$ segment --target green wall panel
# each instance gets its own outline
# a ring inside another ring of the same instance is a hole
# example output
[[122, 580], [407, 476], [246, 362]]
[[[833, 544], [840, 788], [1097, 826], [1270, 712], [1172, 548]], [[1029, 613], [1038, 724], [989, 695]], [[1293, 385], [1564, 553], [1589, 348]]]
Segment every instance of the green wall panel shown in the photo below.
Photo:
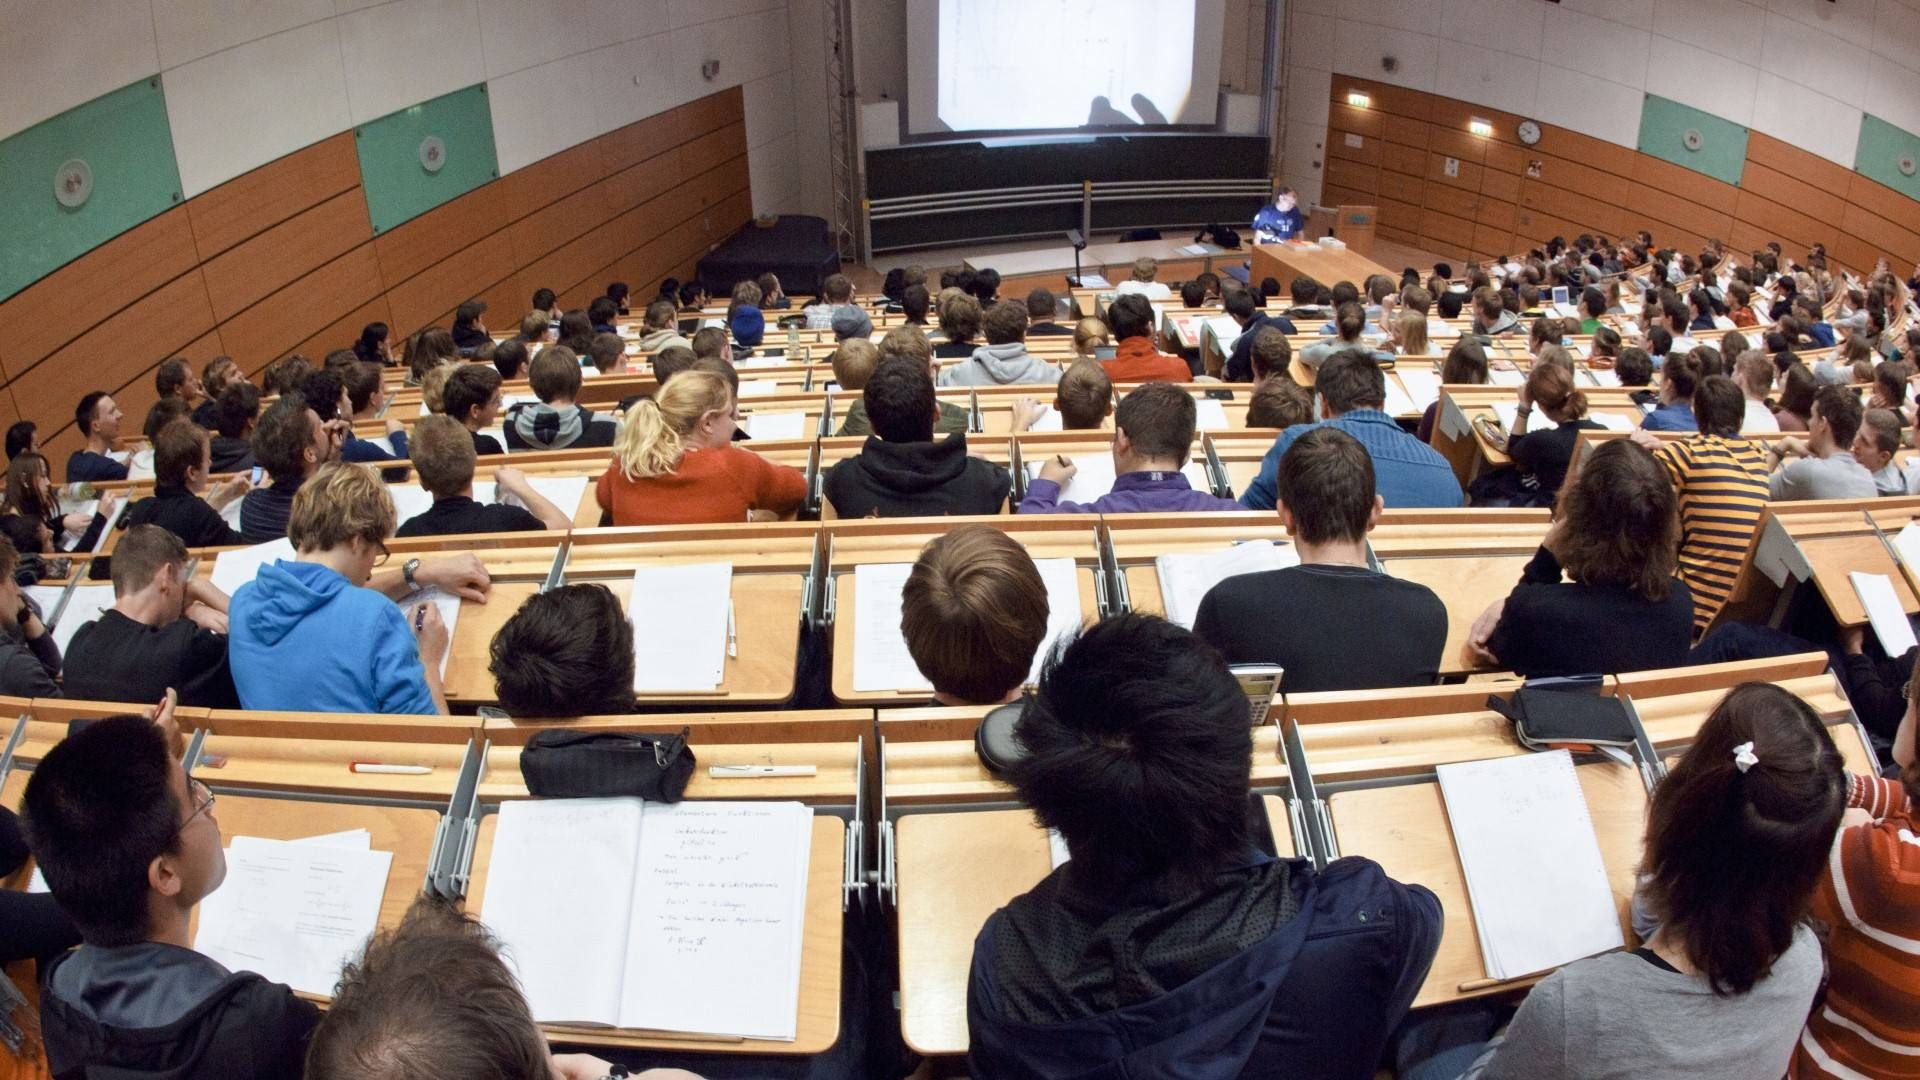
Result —
[[[0, 141], [0, 299], [11, 295], [98, 245], [179, 203], [182, 193], [161, 82], [157, 76], [113, 91]], [[75, 158], [86, 163], [92, 178], [91, 195], [78, 207], [63, 206], [55, 197], [56, 177], [64, 163]]]
[[[1645, 97], [1637, 148], [1642, 152], [1733, 185], [1739, 185], [1744, 169], [1748, 138], [1748, 128], [1705, 112], [1649, 93]], [[1686, 145], [1686, 134], [1695, 130], [1701, 135], [1701, 143], [1697, 150]]]
[[1856, 153], [1855, 170], [1873, 180], [1902, 193], [1913, 199], [1920, 200], [1920, 168], [1912, 175], [1901, 173], [1900, 164], [1903, 156], [1920, 164], [1920, 135], [1913, 134], [1869, 114], [1863, 117]]
[[[355, 132], [363, 185], [374, 232], [383, 232], [497, 178], [498, 169], [489, 103], [484, 83], [444, 95], [359, 126]], [[425, 145], [430, 138], [439, 140], [444, 149], [437, 172], [428, 166]]]

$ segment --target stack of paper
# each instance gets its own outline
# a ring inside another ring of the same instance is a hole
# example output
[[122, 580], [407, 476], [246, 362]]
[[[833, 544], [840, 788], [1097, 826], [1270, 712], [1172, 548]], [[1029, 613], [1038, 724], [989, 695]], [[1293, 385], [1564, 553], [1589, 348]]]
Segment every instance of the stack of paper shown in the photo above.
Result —
[[[1062, 487], [1058, 497], [1060, 502], [1090, 503], [1109, 493], [1117, 479], [1111, 454], [1076, 454], [1069, 459], [1077, 470]], [[1181, 470], [1196, 491], [1211, 491], [1211, 481], [1204, 466], [1190, 461]], [[1036, 480], [1045, 461], [1027, 463], [1028, 481]]]
[[1160, 555], [1155, 560], [1166, 618], [1191, 630], [1202, 601], [1209, 591], [1226, 579], [1240, 575], [1280, 569], [1300, 565], [1295, 547], [1262, 541], [1248, 541], [1216, 552]]
[[1602, 387], [1618, 387], [1622, 385], [1619, 377], [1613, 368], [1588, 367], [1583, 369], [1595, 385]]
[[1490, 366], [1489, 374], [1492, 385], [1511, 387], [1518, 387], [1524, 384], [1526, 380], [1526, 373], [1519, 370], [1508, 363], [1503, 363]]
[[227, 854], [227, 876], [223, 885], [201, 902], [195, 948], [230, 969], [252, 971], [303, 993], [331, 995], [344, 963], [357, 957], [376, 927], [392, 858], [391, 852], [370, 850], [370, 836], [364, 829], [299, 841], [281, 841], [242, 836], [232, 837]]
[[746, 417], [745, 426], [749, 435], [755, 440], [791, 440], [804, 438], [807, 416], [805, 412], [786, 412], [754, 413]]
[[1886, 655], [1898, 659], [1919, 643], [1892, 581], [1888, 576], [1855, 571], [1849, 573], [1849, 578], [1861, 602], [1870, 623]]
[[484, 923], [500, 938], [537, 1021], [791, 1041], [796, 1037], [812, 819], [806, 807], [796, 803], [685, 802], [668, 806], [633, 799], [514, 800], [502, 805], [482, 909]]
[[1223, 403], [1219, 399], [1199, 398], [1196, 402], [1196, 428], [1201, 431], [1216, 431], [1228, 429], [1229, 425]]
[[779, 391], [779, 387], [776, 382], [769, 380], [742, 380], [739, 386], [738, 396], [742, 398], [769, 396], [776, 395]]
[[1209, 333], [1214, 337], [1217, 349], [1223, 356], [1230, 350], [1242, 331], [1240, 326], [1231, 316], [1221, 315], [1206, 318], [1203, 322], [1204, 332]]
[[[731, 593], [733, 567], [729, 561], [675, 565], [643, 566], [634, 571], [627, 611], [635, 626], [635, 689], [639, 694], [678, 691], [714, 692], [723, 679], [733, 608]], [[657, 632], [660, 612], [673, 612], [675, 623], [670, 632]]]
[[[855, 566], [855, 630], [853, 675], [855, 692], [877, 692], [930, 693], [933, 689], [912, 658], [902, 634], [902, 592], [912, 567], [905, 563], [865, 564]], [[1047, 592], [1049, 612], [1047, 633], [1030, 666], [1030, 679], [1036, 678], [1045, 658], [1059, 640], [1077, 631], [1082, 617], [1076, 566], [1071, 557], [1034, 560]]]
[[216, 557], [210, 579], [212, 584], [231, 598], [240, 587], [252, 581], [261, 567], [277, 560], [294, 560], [296, 553], [292, 543], [284, 537], [267, 543], [222, 552]]
[[[591, 480], [585, 476], [557, 476], [529, 475], [528, 480], [529, 486], [567, 515], [572, 516], [578, 511]], [[501, 493], [493, 481], [476, 481], [473, 486], [473, 498], [482, 504], [495, 502], [525, 508], [525, 504], [516, 496]]]
[[1063, 415], [1051, 405], [1041, 404], [1039, 416], [1026, 428], [1030, 432], [1055, 432], [1064, 430], [1063, 423]]
[[1464, 874], [1488, 976], [1499, 981], [1523, 977], [1625, 945], [1615, 901], [1588, 808], [1570, 755], [1563, 750], [1483, 761], [1439, 766], [1436, 770]]
[[1589, 413], [1587, 419], [1598, 424], [1607, 431], [1622, 433], [1630, 433], [1637, 427], [1633, 419], [1618, 413], [1606, 412]]

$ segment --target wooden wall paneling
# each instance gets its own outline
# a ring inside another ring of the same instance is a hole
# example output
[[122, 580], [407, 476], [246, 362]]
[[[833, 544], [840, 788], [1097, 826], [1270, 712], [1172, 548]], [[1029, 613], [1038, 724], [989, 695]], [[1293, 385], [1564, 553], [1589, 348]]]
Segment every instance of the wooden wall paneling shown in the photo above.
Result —
[[741, 121], [744, 117], [743, 88], [735, 87], [682, 105], [672, 112], [681, 136], [678, 141], [686, 142], [700, 135], [723, 128]]
[[618, 128], [601, 137], [602, 166], [610, 174], [617, 173], [662, 154], [663, 149], [674, 147], [681, 141], [678, 136], [679, 121], [671, 114], [677, 110], [668, 111]]
[[[1647, 155], [1640, 155], [1635, 160], [1632, 174], [1639, 187], [1670, 196], [1694, 208], [1730, 217], [1739, 188], [1732, 185]], [[1628, 206], [1633, 206], [1631, 188]]]
[[[1469, 133], [1463, 126], [1457, 130], [1435, 123], [1431, 129], [1427, 148], [1436, 160], [1445, 157], [1452, 157], [1461, 160], [1463, 175], [1467, 164], [1481, 165], [1485, 161], [1486, 141]], [[1436, 165], [1434, 173], [1440, 172]]]
[[[198, 370], [209, 360], [223, 354], [221, 337], [216, 329], [190, 343], [163, 356], [154, 358], [150, 366], [132, 375], [121, 385], [110, 390], [115, 401], [124, 412], [121, 429], [123, 435], [135, 435], [143, 431], [148, 413], [159, 398], [154, 380], [161, 361], [175, 357], [186, 359]], [[64, 455], [54, 465], [55, 475], [63, 475]]]
[[542, 286], [552, 288], [562, 296], [563, 306], [580, 306], [567, 303], [578, 286], [582, 285], [592, 270], [610, 261], [612, 253], [609, 241], [603, 230], [596, 230], [572, 241], [528, 264], [522, 265], [518, 273], [518, 280], [522, 292], [530, 295], [533, 290]]
[[1426, 150], [1412, 146], [1395, 143], [1386, 143], [1383, 147], [1381, 163], [1384, 169], [1417, 178], [1424, 178], [1427, 172], [1429, 154]]
[[1329, 126], [1339, 131], [1360, 134], [1370, 140], [1385, 137], [1385, 114], [1371, 108], [1363, 109], [1347, 104], [1343, 98], [1330, 102]]
[[1484, 168], [1481, 164], [1462, 158], [1455, 158], [1457, 175], [1453, 176], [1446, 175], [1446, 160], [1448, 156], [1439, 151], [1429, 151], [1428, 169], [1425, 175], [1429, 185], [1442, 185], [1462, 189], [1476, 193], [1480, 190]]
[[1424, 197], [1424, 183], [1419, 177], [1391, 170], [1382, 170], [1379, 174], [1379, 195], [1382, 200], [1392, 199], [1403, 203], [1418, 204]]
[[1391, 114], [1381, 113], [1384, 138], [1389, 142], [1420, 149], [1427, 149], [1429, 125], [1426, 121]]
[[747, 152], [745, 126], [742, 121], [704, 135], [682, 146], [681, 155], [683, 173], [689, 175], [707, 171], [735, 157], [743, 157]]
[[1329, 156], [1325, 163], [1325, 182], [1332, 186], [1346, 188], [1372, 195], [1378, 192], [1378, 167]]
[[1628, 189], [1633, 183], [1627, 174], [1608, 171], [1580, 161], [1543, 154], [1533, 158], [1541, 162], [1541, 175], [1536, 182], [1583, 194], [1591, 199], [1618, 207], [1626, 205]]
[[1510, 252], [1513, 246], [1513, 234], [1509, 231], [1485, 224], [1474, 224], [1470, 249], [1476, 259], [1484, 259], [1495, 258]]
[[390, 327], [389, 342], [397, 359], [400, 355], [400, 337], [391, 333], [391, 309], [383, 292], [361, 306], [348, 312], [292, 347], [289, 351], [306, 356], [318, 364], [332, 351], [351, 348], [365, 325], [374, 322], [386, 322]]
[[1501, 232], [1511, 233], [1515, 224], [1517, 209], [1516, 203], [1482, 195], [1475, 207], [1474, 220], [1477, 225], [1484, 225]]
[[[1381, 165], [1385, 144], [1379, 137], [1353, 132], [1343, 131], [1336, 134], [1330, 134], [1326, 149], [1329, 156], [1375, 166]], [[1351, 145], [1357, 141], [1359, 146]]]
[[30, 285], [0, 305], [0, 363], [8, 380], [16, 379], [51, 354], [79, 338], [127, 306], [191, 270], [198, 261], [187, 209], [175, 208], [138, 225]]
[[679, 151], [676, 147], [632, 165], [610, 176], [599, 188], [606, 205], [608, 219], [673, 189], [680, 181], [681, 175]]
[[[508, 190], [501, 182], [487, 184], [375, 237], [375, 248], [387, 288], [393, 289], [503, 229], [510, 222]], [[406, 318], [396, 311], [396, 317]]]
[[605, 174], [601, 161], [599, 141], [595, 139], [562, 151], [502, 177], [496, 184], [502, 188], [506, 198], [506, 210], [501, 225], [526, 217], [603, 178]]
[[1471, 221], [1476, 214], [1478, 197], [1477, 192], [1440, 183], [1430, 183], [1425, 186], [1423, 207], [1430, 211], [1436, 211], [1447, 216]]
[[1805, 248], [1827, 236], [1833, 231], [1833, 218], [1826, 222], [1817, 221], [1796, 209], [1773, 201], [1744, 188], [1737, 197], [1734, 218], [1743, 221], [1780, 240], [1784, 246]]
[[1743, 173], [1742, 194], [1763, 198], [1821, 221], [1838, 221], [1847, 203], [1845, 186], [1835, 189], [1816, 186], [1800, 176], [1778, 170], [1750, 158]]
[[1525, 172], [1528, 157], [1517, 146], [1495, 141], [1488, 141], [1485, 146], [1484, 162], [1488, 173], [1498, 172], [1515, 175], [1519, 175]]
[[1430, 209], [1423, 211], [1420, 232], [1421, 241], [1427, 246], [1454, 250], [1465, 251], [1472, 247], [1473, 229], [1472, 221], [1441, 211]]
[[50, 432], [72, 422], [72, 409], [80, 397], [90, 390], [117, 388], [208, 333], [216, 325], [200, 273], [191, 270], [133, 302], [10, 382], [15, 399], [26, 417]]
[[572, 193], [513, 223], [510, 230], [516, 266], [526, 267], [549, 254], [603, 226], [612, 215], [607, 213], [605, 197], [598, 183]]
[[403, 337], [429, 325], [442, 314], [499, 280], [502, 269], [514, 266], [511, 238], [504, 227], [447, 256], [423, 271], [406, 280], [388, 283], [387, 295], [393, 312], [395, 337]]
[[[1417, 233], [1423, 209], [1418, 202], [1402, 202], [1396, 199], [1390, 199], [1383, 196], [1375, 201], [1379, 215], [1377, 225], [1398, 229], [1408, 233]], [[1359, 202], [1364, 206], [1364, 200], [1352, 200]]]
[[700, 219], [701, 227], [701, 239], [699, 248], [693, 253], [695, 261], [709, 252], [729, 237], [742, 226], [753, 219], [751, 192], [743, 189], [713, 205]]
[[1520, 193], [1522, 177], [1498, 171], [1489, 170], [1482, 175], [1481, 192], [1488, 199], [1512, 204], [1518, 201]]
[[372, 228], [361, 189], [355, 187], [332, 197], [203, 262], [201, 267], [216, 317], [224, 321], [291, 282], [372, 239]]
[[1846, 189], [1848, 202], [1912, 231], [1920, 232], [1920, 202], [1909, 199], [1903, 194], [1861, 175], [1852, 176]]
[[[1868, 240], [1901, 263], [1920, 261], [1920, 233], [1862, 207], [1849, 203], [1839, 224], [1842, 229], [1856, 237]], [[1861, 271], [1872, 270], [1872, 261], [1852, 268]], [[1908, 267], [1897, 265], [1892, 268], [1904, 272]]]
[[328, 327], [345, 313], [355, 311], [382, 293], [383, 286], [375, 246], [367, 242], [293, 282], [221, 324], [221, 332], [229, 353], [244, 372], [254, 373]]
[[701, 174], [689, 174], [689, 185], [699, 197], [699, 206], [710, 207], [750, 189], [750, 176], [748, 158], [743, 154], [721, 163]]
[[[1837, 233], [1828, 242], [1829, 257], [1841, 266], [1849, 269], [1858, 267], [1862, 272], [1871, 270], [1877, 260], [1886, 254], [1883, 248], [1847, 233]], [[1905, 275], [1911, 269], [1905, 262], [1893, 262], [1889, 265], [1898, 273]]]
[[273, 161], [194, 197], [186, 203], [200, 257], [203, 262], [267, 230], [360, 185], [359, 165], [353, 133], [349, 130]]

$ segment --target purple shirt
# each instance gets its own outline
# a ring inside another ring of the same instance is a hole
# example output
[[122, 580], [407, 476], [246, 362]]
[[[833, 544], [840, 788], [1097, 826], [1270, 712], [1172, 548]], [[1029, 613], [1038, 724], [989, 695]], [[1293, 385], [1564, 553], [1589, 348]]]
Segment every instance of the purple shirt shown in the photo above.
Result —
[[1052, 513], [1128, 513], [1184, 511], [1236, 511], [1242, 509], [1237, 502], [1194, 490], [1182, 472], [1145, 471], [1120, 474], [1109, 493], [1089, 504], [1058, 502], [1061, 487], [1053, 481], [1037, 478], [1029, 482], [1025, 497], [1017, 510], [1023, 514]]

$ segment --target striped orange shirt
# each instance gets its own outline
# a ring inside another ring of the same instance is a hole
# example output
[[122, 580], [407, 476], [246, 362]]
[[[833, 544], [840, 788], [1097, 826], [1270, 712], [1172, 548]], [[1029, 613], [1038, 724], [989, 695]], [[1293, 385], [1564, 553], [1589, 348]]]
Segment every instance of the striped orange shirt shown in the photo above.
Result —
[[1663, 445], [1655, 454], [1672, 476], [1679, 495], [1682, 535], [1678, 556], [1679, 572], [1693, 593], [1695, 634], [1702, 632], [1729, 598], [1769, 497], [1765, 452], [1752, 440], [1703, 435]]
[[1838, 1078], [1844, 1080], [1920, 1077], [1920, 837], [1905, 789], [1895, 781], [1856, 775], [1850, 784], [1849, 805], [1866, 809], [1877, 822], [1847, 829], [1835, 844], [1827, 874], [1814, 895], [1812, 915], [1828, 925], [1829, 984], [1824, 1000], [1817, 1003], [1802, 1034], [1789, 1075], [1794, 1078]]

